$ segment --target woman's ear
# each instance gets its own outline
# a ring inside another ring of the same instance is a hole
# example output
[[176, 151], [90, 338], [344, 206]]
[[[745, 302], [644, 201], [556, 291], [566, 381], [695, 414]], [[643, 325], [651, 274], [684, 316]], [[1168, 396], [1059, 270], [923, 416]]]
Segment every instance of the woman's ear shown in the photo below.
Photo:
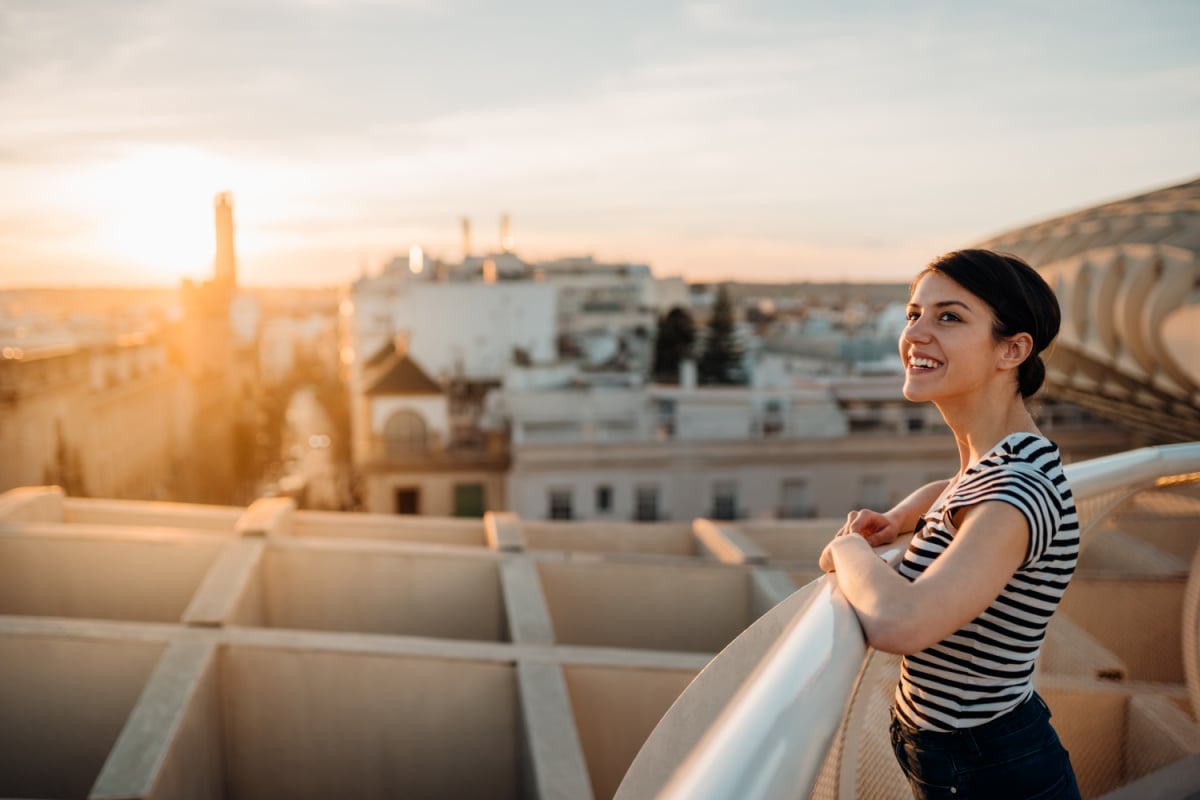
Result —
[[1029, 333], [1022, 332], [1006, 338], [1000, 345], [999, 358], [999, 366], [1003, 369], [1017, 369], [1033, 352], [1033, 339]]

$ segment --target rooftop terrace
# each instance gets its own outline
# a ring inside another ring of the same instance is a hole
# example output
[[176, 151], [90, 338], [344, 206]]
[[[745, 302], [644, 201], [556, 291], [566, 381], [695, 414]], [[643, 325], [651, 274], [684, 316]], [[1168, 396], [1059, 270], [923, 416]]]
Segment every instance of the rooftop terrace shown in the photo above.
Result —
[[[462, 520], [296, 511], [288, 499], [260, 500], [247, 509], [73, 498], [52, 487], [17, 489], [0, 496], [0, 798], [185, 798], [428, 797], [549, 798], [649, 797], [658, 793], [787, 625], [827, 582], [817, 580], [816, 557], [837, 522], [592, 524], [533, 522], [505, 514]], [[1195, 607], [1200, 597], [1195, 560], [1200, 501], [1195, 475], [1100, 494], [1083, 509], [1090, 529], [1080, 569], [1046, 644], [1037, 680], [1080, 773], [1085, 797], [1121, 797], [1121, 788], [1183, 771], [1200, 791], [1200, 730], [1195, 717]], [[895, 666], [873, 656], [832, 749], [816, 752], [822, 778], [796, 797], [894, 797], [894, 766], [880, 757], [870, 717], [886, 704]], [[840, 704], [827, 722], [837, 728]]]

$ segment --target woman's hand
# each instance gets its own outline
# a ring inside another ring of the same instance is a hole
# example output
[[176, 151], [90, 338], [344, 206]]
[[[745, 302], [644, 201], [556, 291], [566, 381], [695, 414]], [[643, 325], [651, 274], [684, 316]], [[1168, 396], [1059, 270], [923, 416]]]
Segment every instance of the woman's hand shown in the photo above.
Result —
[[869, 509], [860, 509], [849, 512], [846, 523], [840, 532], [856, 533], [863, 536], [873, 548], [893, 542], [901, 532], [900, 526], [889, 514], [877, 512]]
[[[861, 509], [849, 512], [846, 522], [833, 538], [850, 535], [862, 536], [872, 548], [886, 544], [895, 540], [901, 532], [897, 523], [887, 514], [867, 509]], [[834, 564], [830, 549], [832, 542], [822, 552], [819, 561], [820, 568], [828, 573], [834, 571]]]

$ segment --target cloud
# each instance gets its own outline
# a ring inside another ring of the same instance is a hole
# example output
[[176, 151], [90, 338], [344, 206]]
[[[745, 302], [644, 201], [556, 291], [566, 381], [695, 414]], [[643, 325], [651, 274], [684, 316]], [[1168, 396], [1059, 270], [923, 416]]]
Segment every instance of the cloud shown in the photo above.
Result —
[[[460, 214], [488, 220], [509, 209], [531, 235], [625, 253], [695, 263], [739, 250], [763, 264], [866, 257], [868, 238], [895, 250], [1003, 229], [1009, 223], [1185, 176], [1200, 128], [1200, 72], [1193, 46], [1162, 9], [1101, 2], [1088, 14], [1009, 3], [997, 8], [925, 3], [899, 11], [884, 3], [858, 2], [847, 8], [757, 0], [647, 4], [626, 0], [584, 8], [541, 1], [499, 4], [308, 0], [114, 0], [108, 3], [13, 0], [0, 6], [0, 181], [47, 214], [57, 213], [50, 195], [74, 176], [142, 150], [184, 148], [241, 166], [236, 193], [242, 229], [299, 251], [305, 241], [325, 258], [338, 247], [405, 248], [414, 240], [453, 250]], [[687, 257], [668, 257], [668, 240]], [[1037, 12], [1044, 26], [1022, 21]]]

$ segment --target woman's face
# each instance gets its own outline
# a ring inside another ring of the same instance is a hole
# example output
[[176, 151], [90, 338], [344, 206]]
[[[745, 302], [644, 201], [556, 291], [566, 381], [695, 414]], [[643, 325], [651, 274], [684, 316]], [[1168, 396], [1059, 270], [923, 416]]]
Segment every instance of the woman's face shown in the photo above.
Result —
[[916, 284], [907, 307], [908, 324], [899, 338], [899, 351], [905, 367], [904, 397], [915, 402], [946, 400], [988, 390], [997, 373], [995, 367], [1000, 346], [993, 334], [994, 317], [989, 305], [940, 272], [927, 272]]

